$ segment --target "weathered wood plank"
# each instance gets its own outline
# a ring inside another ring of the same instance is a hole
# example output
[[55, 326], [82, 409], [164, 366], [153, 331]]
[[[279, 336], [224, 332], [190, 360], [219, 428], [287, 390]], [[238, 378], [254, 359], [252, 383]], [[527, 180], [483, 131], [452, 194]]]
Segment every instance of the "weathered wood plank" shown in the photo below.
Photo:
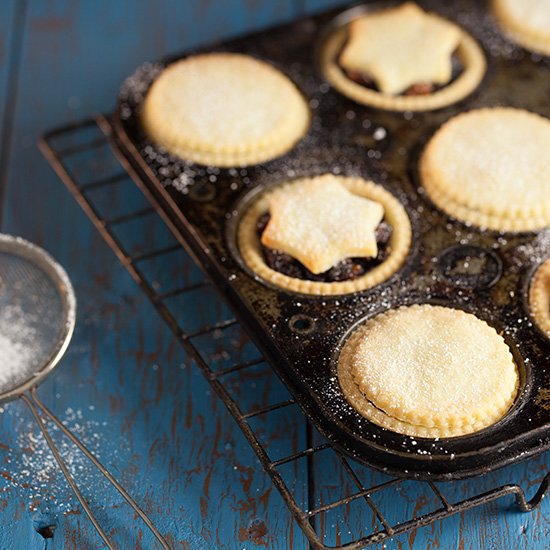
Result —
[[20, 40], [23, 27], [21, 20], [24, 16], [24, 2], [20, 3], [18, 11], [16, 0], [8, 0], [0, 4], [0, 220], [1, 222], [4, 191], [6, 183], [10, 139], [13, 126], [13, 119], [12, 115], [16, 94], [18, 59], [18, 52], [20, 48]]
[[340, 6], [344, 7], [356, 4], [347, 0], [303, 0], [301, 2], [304, 13], [309, 14], [314, 14], [326, 10], [332, 9]]
[[[8, 91], [10, 84], [10, 70], [13, 66], [14, 60], [13, 52], [14, 36], [16, 29], [15, 21], [16, 5], [15, 0], [9, 0], [0, 4], [0, 121], [4, 121]], [[2, 139], [0, 136], [0, 150], [2, 146]]]

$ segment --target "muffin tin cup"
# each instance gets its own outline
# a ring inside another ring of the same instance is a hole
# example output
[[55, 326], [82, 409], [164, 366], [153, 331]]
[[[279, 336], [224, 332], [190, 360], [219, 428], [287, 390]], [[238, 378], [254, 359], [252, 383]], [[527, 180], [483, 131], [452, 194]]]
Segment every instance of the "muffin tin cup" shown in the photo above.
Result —
[[[539, 72], [550, 70], [550, 62], [535, 59], [506, 42], [485, 15], [484, 7], [472, 0], [446, 5], [431, 3], [426, 6], [464, 24], [489, 52], [502, 49], [503, 55], [492, 53], [488, 60], [492, 70], [478, 90], [463, 102], [437, 111], [414, 114], [385, 112], [357, 105], [331, 89], [315, 68], [314, 45], [337, 11], [218, 45], [213, 51], [238, 51], [269, 60], [286, 72], [309, 99], [313, 117], [309, 134], [285, 157], [243, 169], [216, 169], [187, 163], [157, 150], [142, 133], [139, 122], [140, 106], [152, 77], [158, 74], [159, 64], [145, 66], [125, 83], [114, 119], [114, 145], [136, 169], [154, 197], [153, 206], [173, 223], [189, 250], [227, 300], [235, 314], [319, 431], [338, 447], [359, 460], [394, 475], [419, 478], [450, 479], [476, 475], [550, 448], [550, 379], [550, 343], [532, 323], [524, 298], [528, 275], [550, 252], [550, 230], [516, 234], [480, 230], [454, 220], [433, 206], [417, 181], [418, 148], [443, 122], [462, 111], [480, 107], [510, 104], [550, 116], [546, 87]], [[338, 385], [335, 369], [339, 348], [356, 325], [384, 310], [415, 303], [436, 303], [469, 311], [498, 328], [511, 348], [520, 371], [521, 389], [513, 408], [499, 422], [474, 434], [441, 440], [413, 438], [380, 428], [360, 416], [346, 401]], [[339, 296], [314, 296], [293, 293], [265, 283], [244, 266], [234, 240], [242, 205], [253, 195], [284, 181], [328, 172], [369, 179], [386, 187], [405, 206], [413, 229], [413, 244], [403, 267], [386, 281], [370, 290]]]
[[[358, 290], [348, 290], [344, 288], [345, 280], [335, 283], [343, 287], [339, 293], [332, 288], [323, 294], [317, 287], [315, 292], [308, 292], [301, 289], [291, 288], [280, 285], [259, 273], [255, 272], [252, 266], [247, 263], [239, 248], [239, 228], [242, 220], [250, 209], [254, 208], [254, 204], [265, 193], [271, 192], [281, 184], [290, 183], [297, 180], [287, 180], [273, 185], [256, 187], [237, 202], [231, 210], [232, 214], [231, 218], [227, 225], [227, 231], [226, 235], [228, 246], [233, 256], [240, 264], [243, 270], [247, 271], [251, 276], [261, 280], [267, 286], [299, 296], [313, 297], [317, 296], [321, 298], [344, 296], [358, 292], [362, 292], [390, 280], [404, 267], [411, 256], [412, 242], [407, 248], [402, 259], [400, 254], [396, 254], [380, 263], [374, 269], [382, 267], [388, 272], [384, 278], [384, 273], [379, 275], [381, 282]], [[400, 212], [393, 211], [393, 217], [404, 215], [408, 220], [408, 228], [403, 228], [404, 230], [398, 238], [401, 244], [399, 250], [405, 249], [404, 242], [409, 237], [413, 230], [409, 214], [405, 208]], [[398, 200], [387, 187], [379, 186], [390, 194], [394, 199]], [[389, 267], [389, 263], [396, 266], [394, 270]], [[333, 283], [325, 283], [327, 287], [332, 287]], [[266, 262], [265, 267], [269, 267]]]
[[390, 0], [357, 5], [338, 14], [324, 29], [316, 51], [316, 60], [320, 71], [327, 80], [332, 81], [333, 86], [346, 96], [366, 106], [397, 112], [406, 110], [422, 112], [445, 108], [461, 101], [474, 93], [485, 77], [487, 69], [487, 56], [482, 46], [466, 32], [461, 38], [456, 53], [461, 65], [461, 70], [452, 81], [438, 90], [425, 96], [403, 96], [389, 97], [375, 90], [368, 89], [366, 93], [362, 86], [356, 84], [347, 77], [337, 62], [338, 55], [345, 43], [345, 30], [351, 21], [366, 14], [399, 6], [402, 2], [395, 2]]

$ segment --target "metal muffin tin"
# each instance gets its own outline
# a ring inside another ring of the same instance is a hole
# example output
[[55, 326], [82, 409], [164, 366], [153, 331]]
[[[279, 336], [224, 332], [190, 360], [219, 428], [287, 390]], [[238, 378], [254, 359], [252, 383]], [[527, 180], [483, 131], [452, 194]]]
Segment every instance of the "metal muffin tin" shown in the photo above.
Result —
[[[115, 117], [115, 145], [138, 172], [154, 197], [153, 206], [173, 221], [192, 254], [229, 303], [235, 313], [314, 424], [335, 445], [361, 461], [398, 476], [439, 479], [460, 478], [479, 474], [550, 448], [550, 341], [534, 326], [528, 312], [527, 289], [532, 272], [550, 252], [550, 230], [518, 234], [481, 231], [450, 218], [431, 204], [424, 194], [417, 177], [418, 157], [427, 139], [444, 121], [463, 111], [484, 106], [511, 105], [550, 116], [549, 59], [541, 59], [507, 42], [500, 34], [485, 4], [471, 0], [451, 4], [420, 2], [464, 26], [484, 46], [488, 60], [488, 73], [476, 92], [458, 104], [436, 111], [421, 113], [392, 113], [360, 106], [331, 89], [316, 66], [315, 53], [328, 29], [349, 19], [350, 13], [332, 12], [201, 50], [243, 52], [269, 61], [292, 78], [310, 102], [313, 123], [306, 137], [288, 154], [269, 162], [240, 169], [216, 169], [184, 162], [155, 147], [142, 132], [139, 121], [139, 108], [150, 84], [171, 59], [143, 66], [123, 84]], [[501, 331], [511, 348], [520, 372], [521, 392], [511, 411], [497, 424], [468, 436], [439, 440], [412, 438], [383, 429], [362, 418], [346, 401], [339, 387], [334, 366], [342, 343], [357, 324], [378, 313], [401, 305], [426, 302], [468, 310]], [[410, 216], [414, 241], [404, 266], [387, 281], [369, 290], [341, 296], [326, 297], [296, 294], [264, 282], [244, 266], [235, 243], [235, 230], [247, 201], [267, 187], [295, 178], [328, 172], [361, 176], [383, 185], [401, 201]], [[380, 5], [369, 4], [354, 8], [352, 16]]]

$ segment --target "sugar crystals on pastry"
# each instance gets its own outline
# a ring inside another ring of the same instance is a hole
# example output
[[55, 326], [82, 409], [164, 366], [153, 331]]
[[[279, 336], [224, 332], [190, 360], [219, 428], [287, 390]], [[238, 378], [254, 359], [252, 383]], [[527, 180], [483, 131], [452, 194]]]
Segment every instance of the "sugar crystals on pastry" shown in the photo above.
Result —
[[379, 90], [386, 94], [400, 94], [417, 84], [430, 84], [443, 85], [448, 83], [452, 76], [452, 54], [458, 48], [461, 32], [457, 26], [439, 17], [425, 12], [412, 2], [407, 2], [399, 7], [380, 11], [356, 19], [350, 23], [348, 42], [340, 54], [339, 61], [342, 67], [348, 71], [370, 76]]
[[454, 23], [435, 14], [426, 12], [410, 1], [399, 6], [378, 10], [370, 10], [354, 19], [348, 24], [333, 31], [325, 41], [321, 50], [321, 66], [327, 80], [342, 94], [360, 103], [374, 107], [390, 110], [422, 111], [441, 108], [456, 102], [468, 95], [480, 84], [486, 69], [486, 62], [482, 50], [475, 40], [463, 29]]
[[145, 99], [141, 118], [145, 131], [154, 142], [183, 159], [203, 164], [224, 167], [248, 165], [268, 161], [290, 150], [307, 131], [310, 119], [307, 103], [292, 81], [268, 63], [246, 55], [230, 53], [208, 53], [189, 57], [169, 65], [154, 81]]
[[511, 407], [517, 395], [519, 384], [518, 371], [509, 347], [495, 329], [474, 315], [457, 309], [425, 304], [420, 304], [387, 311], [370, 319], [355, 329], [344, 344], [338, 359], [338, 378], [345, 397], [358, 412], [373, 423], [393, 431], [412, 436], [436, 438], [466, 435], [490, 426], [502, 418]]
[[420, 174], [422, 183], [432, 201], [443, 210], [459, 220], [479, 226], [502, 231], [530, 231], [550, 226], [550, 119], [521, 109], [496, 107], [479, 109], [459, 114], [446, 122], [433, 136], [425, 148], [420, 163]]

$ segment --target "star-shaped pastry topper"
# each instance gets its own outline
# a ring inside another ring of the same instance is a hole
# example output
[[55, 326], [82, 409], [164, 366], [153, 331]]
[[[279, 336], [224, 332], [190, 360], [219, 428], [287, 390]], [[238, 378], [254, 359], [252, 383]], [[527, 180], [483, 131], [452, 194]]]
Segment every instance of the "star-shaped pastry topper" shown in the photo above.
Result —
[[461, 31], [457, 26], [437, 16], [425, 12], [412, 2], [408, 2], [396, 8], [392, 8], [368, 14], [352, 21], [349, 27], [349, 39], [340, 56], [340, 63], [345, 69], [362, 73], [372, 78], [381, 92], [393, 95], [400, 94], [414, 84], [429, 83], [442, 85], [448, 83], [452, 76], [452, 54], [459, 44]]
[[270, 220], [261, 238], [262, 245], [283, 251], [299, 261], [315, 275], [326, 271], [344, 259], [351, 257], [375, 257], [377, 253], [376, 229], [384, 217], [384, 210], [381, 204], [352, 193], [335, 177], [330, 174], [320, 177], [289, 183], [271, 193], [268, 201], [269, 205]]

